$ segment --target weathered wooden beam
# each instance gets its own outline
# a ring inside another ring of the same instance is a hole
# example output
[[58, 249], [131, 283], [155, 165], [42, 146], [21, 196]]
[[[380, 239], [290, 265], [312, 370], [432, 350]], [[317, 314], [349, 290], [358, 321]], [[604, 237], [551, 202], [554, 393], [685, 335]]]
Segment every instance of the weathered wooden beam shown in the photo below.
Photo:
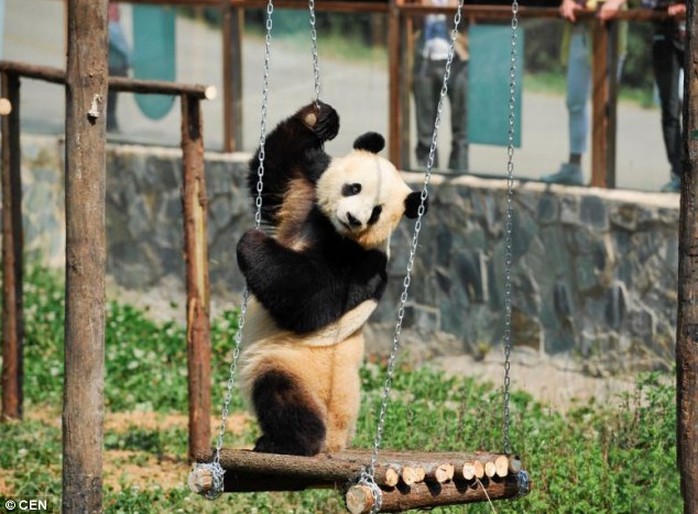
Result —
[[9, 419], [21, 419], [23, 408], [23, 249], [21, 170], [20, 126], [19, 112], [20, 98], [20, 82], [17, 76], [2, 73], [0, 77], [3, 105], [2, 118], [0, 125], [2, 136], [1, 150], [2, 172], [2, 274], [3, 285], [2, 314], [2, 409], [0, 420]]
[[677, 389], [677, 432], [678, 462], [684, 506], [684, 514], [698, 514], [698, 296], [698, 212], [696, 206], [698, 199], [698, 20], [695, 2], [691, 1], [687, 3], [687, 33], [685, 62], [684, 103], [683, 110], [684, 128], [683, 139], [684, 157], [680, 211], [679, 234], [678, 295], [676, 349]]
[[[124, 92], [152, 94], [177, 95], [185, 94], [192, 97], [211, 100], [216, 98], [217, 92], [215, 87], [210, 85], [189, 84], [161, 81], [135, 79], [124, 77], [108, 77], [109, 89]], [[0, 71], [19, 76], [63, 85], [66, 81], [66, 72], [56, 67], [29, 64], [20, 62], [0, 60]]]
[[106, 265], [105, 208], [106, 157], [105, 138], [108, 79], [107, 56], [107, 0], [68, 0], [68, 44], [66, 82], [65, 170], [66, 259], [65, 368], [63, 418], [63, 468], [62, 513], [67, 514], [102, 512], [102, 451], [104, 408], [105, 279]]
[[182, 195], [184, 226], [184, 256], [186, 269], [187, 311], [187, 345], [188, 367], [189, 419], [189, 456], [193, 460], [194, 456], [210, 447], [211, 431], [210, 423], [211, 409], [211, 357], [207, 234], [207, 203], [204, 168], [204, 151], [200, 100], [184, 94], [181, 98], [182, 121], [183, 185]]

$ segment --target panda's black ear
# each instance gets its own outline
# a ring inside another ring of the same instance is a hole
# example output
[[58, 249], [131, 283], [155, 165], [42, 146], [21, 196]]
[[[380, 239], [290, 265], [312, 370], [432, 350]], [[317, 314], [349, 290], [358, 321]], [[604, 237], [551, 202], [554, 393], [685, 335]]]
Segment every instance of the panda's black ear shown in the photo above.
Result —
[[353, 148], [357, 150], [365, 150], [376, 154], [385, 148], [385, 140], [381, 134], [374, 132], [368, 132], [358, 137], [353, 144]]
[[[421, 202], [421, 191], [416, 191], [410, 193], [405, 199], [405, 215], [407, 218], [414, 219], [418, 217], [418, 213]], [[428, 198], [424, 201], [425, 213], [428, 209]]]

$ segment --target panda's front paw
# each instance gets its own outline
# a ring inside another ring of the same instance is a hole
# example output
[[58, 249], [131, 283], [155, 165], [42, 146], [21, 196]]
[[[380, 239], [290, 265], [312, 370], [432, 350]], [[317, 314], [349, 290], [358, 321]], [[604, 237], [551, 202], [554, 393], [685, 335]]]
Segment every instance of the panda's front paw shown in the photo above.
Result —
[[322, 141], [332, 140], [337, 134], [339, 130], [339, 117], [335, 109], [330, 105], [320, 101], [309, 104], [297, 112], [297, 116], [303, 123], [307, 127]]
[[338, 133], [339, 129], [339, 117], [335, 109], [329, 105], [321, 102], [318, 102], [319, 109], [317, 109], [317, 121], [313, 130], [319, 139], [323, 141], [328, 141], [334, 139]]

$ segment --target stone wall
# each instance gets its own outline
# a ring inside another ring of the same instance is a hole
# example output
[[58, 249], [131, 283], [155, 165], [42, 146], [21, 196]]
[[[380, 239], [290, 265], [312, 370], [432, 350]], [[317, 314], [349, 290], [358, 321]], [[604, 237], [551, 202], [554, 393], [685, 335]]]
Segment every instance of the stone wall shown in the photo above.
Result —
[[[629, 355], [651, 368], [672, 361], [676, 320], [678, 195], [549, 186], [537, 183], [517, 183], [514, 199], [512, 297], [515, 342], [547, 353], [574, 352], [589, 358], [624, 360]], [[506, 193], [505, 182], [468, 176], [453, 178], [433, 177], [429, 210], [421, 235], [405, 323], [416, 334], [432, 338], [435, 331], [455, 334], [455, 351], [482, 352], [501, 340], [504, 273], [503, 221]], [[144, 289], [158, 286], [163, 280], [183, 277], [180, 150], [120, 146], [109, 148], [107, 193], [108, 269], [113, 278], [125, 288]], [[251, 205], [243, 185], [247, 155], [211, 155], [207, 156], [206, 180], [209, 203], [210, 272], [213, 295], [237, 295], [244, 286], [235, 263], [235, 246], [241, 232], [252, 226]], [[26, 248], [51, 266], [63, 265], [64, 237], [62, 144], [53, 139], [23, 137], [23, 171]], [[411, 224], [404, 222], [393, 239], [390, 270], [391, 286], [373, 319], [376, 324], [392, 328], [411, 242]], [[422, 175], [405, 174], [416, 188], [421, 187]]]

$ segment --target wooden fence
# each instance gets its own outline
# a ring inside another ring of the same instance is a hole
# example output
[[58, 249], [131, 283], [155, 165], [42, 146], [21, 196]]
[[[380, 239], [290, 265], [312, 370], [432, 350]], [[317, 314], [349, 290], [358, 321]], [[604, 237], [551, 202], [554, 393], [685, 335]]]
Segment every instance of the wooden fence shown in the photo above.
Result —
[[[206, 225], [207, 221], [207, 206], [204, 171], [204, 146], [202, 128], [201, 100], [215, 98], [215, 88], [208, 86], [137, 80], [120, 77], [109, 77], [109, 89], [134, 93], [178, 95], [181, 103], [181, 144], [183, 155], [183, 183], [184, 257], [186, 262], [188, 371], [189, 375], [189, 441], [190, 456], [209, 447], [211, 402], [210, 366], [211, 354], [210, 339], [208, 266]], [[23, 238], [21, 204], [20, 151], [20, 85], [23, 78], [40, 80], [65, 85], [67, 72], [57, 68], [0, 60], [0, 82], [2, 86], [2, 96], [10, 101], [12, 108], [10, 113], [2, 118], [0, 126], [2, 137], [2, 247], [3, 313], [2, 418], [22, 418], [23, 342], [23, 275]]]

